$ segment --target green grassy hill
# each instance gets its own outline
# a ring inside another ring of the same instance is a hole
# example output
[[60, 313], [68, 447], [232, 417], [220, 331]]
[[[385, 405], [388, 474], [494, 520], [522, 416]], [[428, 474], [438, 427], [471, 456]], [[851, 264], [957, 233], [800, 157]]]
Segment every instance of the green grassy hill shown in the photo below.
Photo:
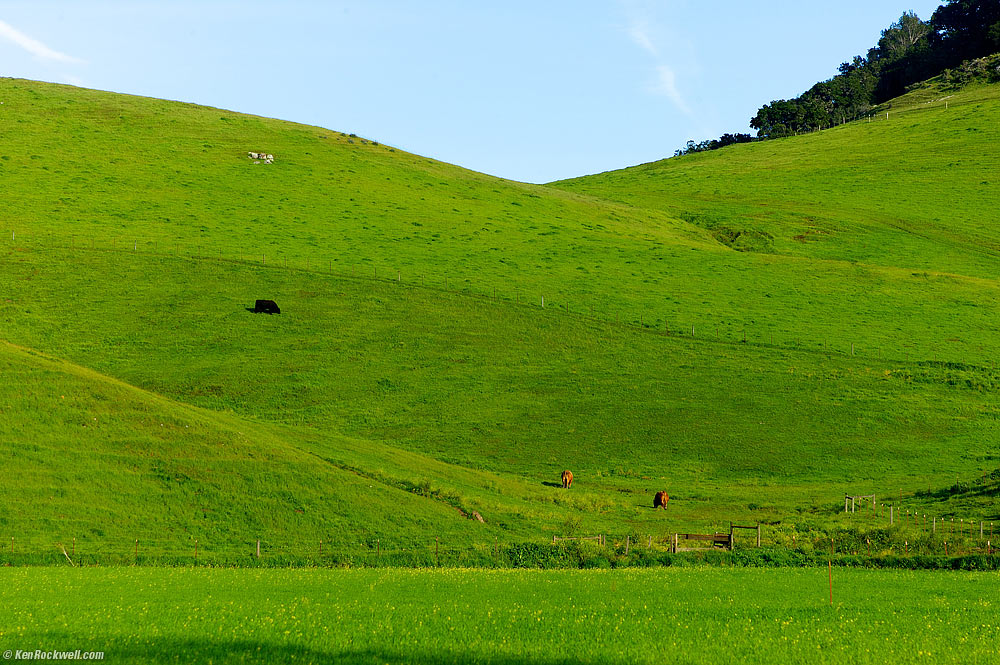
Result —
[[875, 111], [873, 119], [803, 136], [762, 142], [656, 162], [627, 169], [556, 183], [560, 188], [629, 204], [643, 210], [662, 211], [708, 229], [723, 241], [735, 232], [748, 234], [734, 243], [740, 249], [813, 259], [957, 274], [969, 277], [995, 278], [1000, 249], [997, 236], [1000, 183], [995, 176], [1000, 158], [992, 148], [1000, 137], [1000, 93], [995, 85], [950, 92], [932, 83]]
[[[75, 538], [173, 543], [184, 536], [244, 550], [258, 536], [274, 544], [335, 542], [342, 547], [426, 547], [437, 537], [456, 547], [600, 532], [664, 535], [675, 529], [722, 527], [730, 520], [766, 520], [806, 531], [838, 525], [837, 506], [844, 493], [904, 494], [908, 507], [978, 518], [996, 515], [991, 486], [948, 491], [998, 468], [997, 282], [990, 272], [993, 204], [989, 144], [970, 137], [995, 131], [1000, 90], [985, 87], [953, 96], [948, 110], [916, 110], [883, 124], [860, 123], [805, 137], [734, 148], [549, 186], [524, 185], [465, 171], [347, 134], [200, 107], [3, 78], [0, 83], [0, 179], [10, 232], [0, 254], [0, 349], [4, 372], [0, 451], [13, 482], [0, 490], [0, 534], [43, 544]], [[962, 175], [944, 201], [923, 189], [950, 154]], [[273, 318], [245, 311], [261, 297], [277, 299], [284, 312]], [[651, 509], [651, 494], [662, 488], [674, 497], [667, 513]], [[570, 492], [553, 487], [564, 467], [578, 475]], [[271, 151], [275, 164], [252, 164], [247, 150]], [[942, 156], [920, 161], [916, 145]], [[864, 174], [891, 171], [878, 185]]]
[[260, 537], [265, 546], [316, 552], [318, 539], [363, 541], [373, 532], [387, 537], [387, 546], [395, 544], [391, 536], [416, 520], [433, 522], [446, 538], [466, 540], [464, 519], [444, 502], [428, 501], [386, 483], [374, 483], [336, 462], [313, 454], [290, 433], [172, 401], [80, 367], [4, 343], [0, 350], [0, 362], [5, 380], [0, 390], [5, 407], [3, 467], [17, 481], [4, 483], [2, 528], [15, 539], [15, 550], [53, 551], [53, 539], [69, 547], [75, 537], [77, 551], [84, 555], [126, 553], [133, 539], [140, 538], [142, 551], [190, 553], [197, 538], [203, 550], [249, 554]]

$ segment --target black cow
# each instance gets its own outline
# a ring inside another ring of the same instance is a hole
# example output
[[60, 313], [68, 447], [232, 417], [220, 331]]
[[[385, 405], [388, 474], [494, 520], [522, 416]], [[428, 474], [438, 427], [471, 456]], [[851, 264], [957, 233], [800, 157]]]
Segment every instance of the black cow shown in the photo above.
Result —
[[280, 309], [274, 300], [263, 300], [259, 299], [255, 301], [255, 305], [252, 311], [255, 313], [280, 314]]

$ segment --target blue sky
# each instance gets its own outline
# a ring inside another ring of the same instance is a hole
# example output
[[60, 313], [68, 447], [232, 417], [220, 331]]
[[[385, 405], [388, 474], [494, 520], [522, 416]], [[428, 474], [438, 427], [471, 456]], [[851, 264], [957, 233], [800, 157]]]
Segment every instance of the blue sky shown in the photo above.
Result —
[[837, 65], [874, 45], [883, 29], [909, 9], [928, 19], [940, 0], [842, 0], [838, 3], [654, 0], [351, 1], [221, 1], [117, 2], [32, 0], [27, 2], [0, 2], [0, 74], [210, 105], [356, 133], [406, 150], [515, 180], [542, 182], [624, 167], [669, 156], [689, 139], [713, 138], [727, 131], [749, 131], [748, 122], [762, 103], [797, 95], [817, 81], [835, 75]]

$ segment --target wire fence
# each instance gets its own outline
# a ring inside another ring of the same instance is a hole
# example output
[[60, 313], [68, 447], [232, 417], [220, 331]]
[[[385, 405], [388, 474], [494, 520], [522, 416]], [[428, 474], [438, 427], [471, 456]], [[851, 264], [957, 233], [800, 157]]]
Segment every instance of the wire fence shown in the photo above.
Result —
[[[54, 536], [37, 533], [3, 536], [0, 565], [173, 565], [423, 567], [584, 567], [597, 560], [613, 565], [671, 564], [670, 552], [676, 534], [729, 535], [733, 552], [767, 551], [781, 555], [888, 557], [960, 557], [997, 555], [995, 523], [986, 519], [939, 518], [917, 509], [870, 502], [847, 512], [848, 521], [815, 528], [783, 522], [756, 522], [756, 533], [741, 533], [754, 526], [712, 523], [697, 524], [667, 520], [657, 533], [628, 532], [588, 534], [551, 533], [543, 539], [506, 541], [500, 539], [456, 545], [439, 536], [417, 536], [409, 540], [374, 536], [354, 541], [335, 538], [293, 538], [282, 537], [233, 539], [222, 536], [130, 537]], [[697, 557], [717, 551], [719, 544], [707, 538], [704, 546], [686, 554]]]
[[[888, 527], [904, 537], [904, 547], [906, 552], [921, 553], [954, 554], [978, 552], [989, 554], [995, 549], [994, 523], [991, 519], [957, 516], [954, 512], [944, 515], [937, 515], [915, 503], [902, 503], [903, 496], [900, 491], [898, 503], [877, 502], [877, 495], [845, 495], [844, 512], [857, 525]], [[1000, 489], [987, 485], [985, 478], [979, 488], [985, 493], [1000, 494]], [[871, 542], [868, 538], [866, 545], [871, 549]], [[1000, 475], [1000, 469], [992, 475]]]

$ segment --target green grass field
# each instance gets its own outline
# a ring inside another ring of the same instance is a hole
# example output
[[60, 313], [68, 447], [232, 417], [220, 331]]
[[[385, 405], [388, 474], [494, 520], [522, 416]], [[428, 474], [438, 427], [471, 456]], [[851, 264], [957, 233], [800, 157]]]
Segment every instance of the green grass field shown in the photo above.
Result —
[[[10, 345], [2, 352], [8, 374], [20, 377], [0, 387], [10, 408], [5, 466], [20, 482], [2, 489], [8, 509], [0, 520], [17, 540], [38, 537], [248, 542], [254, 539], [367, 543], [377, 537], [388, 545], [441, 536], [452, 544], [488, 543], [500, 538], [543, 539], [573, 531], [666, 535], [672, 528], [723, 527], [731, 519], [834, 521], [843, 492], [906, 490], [908, 506], [972, 519], [983, 507], [911, 496], [917, 490], [938, 489], [991, 468], [997, 414], [988, 391], [950, 384], [957, 370], [929, 365], [839, 357], [807, 351], [680, 338], [509, 302], [491, 302], [445, 292], [298, 271], [124, 253], [80, 251], [18, 251], [5, 292], [45, 316], [6, 316], [5, 325], [20, 341], [70, 361], [56, 361]], [[263, 318], [246, 312], [247, 293], [284, 293], [285, 314]], [[650, 493], [663, 486], [674, 496], [668, 514], [651, 510]], [[577, 481], [570, 493], [551, 486], [564, 466], [576, 469]], [[467, 519], [474, 510], [486, 517], [485, 526]]]
[[[853, 565], [994, 569], [1000, 489], [1000, 279], [997, 182], [1000, 85], [946, 92], [934, 81], [883, 108], [884, 116], [805, 136], [740, 146], [547, 185], [515, 183], [416, 156], [352, 134], [192, 105], [0, 78], [0, 501], [0, 650], [104, 651], [108, 662], [582, 663], [723, 662], [993, 663], [998, 641], [996, 572], [862, 570]], [[761, 550], [744, 531], [733, 555], [668, 555], [672, 533], [726, 531], [730, 523], [763, 524]], [[843, 496], [875, 493], [878, 506], [844, 514]], [[278, 300], [279, 317], [247, 312], [257, 297]], [[609, 542], [550, 546], [554, 537], [599, 535]], [[823, 556], [835, 550], [833, 607]], [[672, 495], [666, 512], [651, 508], [657, 489]], [[249, 150], [274, 153], [275, 164], [253, 164]], [[571, 491], [557, 486], [566, 467], [577, 476]], [[614, 570], [509, 570], [518, 566]]]
[[[765, 522], [784, 538], [856, 527], [838, 512], [845, 494], [871, 494], [926, 515], [997, 521], [999, 335], [992, 173], [1000, 88], [974, 88], [953, 97], [948, 110], [931, 105], [879, 123], [858, 123], [803, 137], [733, 148], [547, 186], [525, 185], [477, 174], [339, 132], [189, 105], [1, 78], [0, 176], [9, 231], [0, 245], [1, 460], [13, 482], [0, 486], [0, 543], [58, 557], [57, 543], [125, 550], [136, 539], [155, 550], [246, 552], [260, 537], [268, 547], [425, 548], [437, 538], [458, 549], [599, 533], [665, 539], [675, 530], [724, 530], [730, 521]], [[247, 313], [255, 298], [275, 298], [284, 310], [274, 318]], [[651, 510], [652, 493], [664, 488], [673, 498], [667, 512]], [[554, 486], [565, 467], [578, 477], [569, 493]], [[252, 164], [248, 149], [275, 153], [273, 165]]]
[[61, 650], [104, 651], [104, 662], [470, 663], [648, 663], [675, 662], [946, 663], [987, 664], [995, 661], [1000, 628], [997, 621], [998, 573], [931, 573], [834, 569], [834, 603], [831, 608], [827, 569], [663, 569], [652, 571], [561, 571], [389, 570], [371, 571], [105, 568], [101, 569], [0, 569], [0, 650]]
[[[557, 187], [687, 219], [717, 234], [726, 228], [767, 233], [767, 242], [756, 236], [734, 242], [742, 248], [823, 262], [859, 264], [995, 279], [998, 246], [995, 231], [998, 194], [994, 176], [997, 156], [987, 147], [1000, 137], [994, 118], [1000, 109], [996, 86], [976, 86], [957, 92], [938, 89], [931, 81], [925, 88], [885, 105], [890, 114], [799, 137], [761, 142], [656, 162], [627, 169], [555, 183]], [[756, 239], [761, 245], [739, 245]]]

